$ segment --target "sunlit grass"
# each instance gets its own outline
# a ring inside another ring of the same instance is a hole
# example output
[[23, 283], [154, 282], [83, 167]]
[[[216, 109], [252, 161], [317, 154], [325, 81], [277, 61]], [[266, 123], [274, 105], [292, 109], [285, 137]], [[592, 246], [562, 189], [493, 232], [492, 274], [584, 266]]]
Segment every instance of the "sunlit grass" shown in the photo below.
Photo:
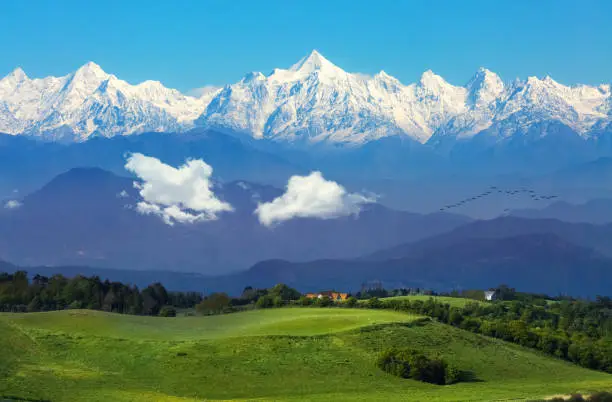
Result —
[[[163, 401], [176, 402], [225, 400], [306, 401], [334, 400], [347, 401], [463, 400], [533, 399], [556, 394], [612, 389], [612, 376], [588, 370], [509, 344], [429, 321], [423, 322], [417, 317], [396, 312], [364, 309], [284, 308], [231, 314], [226, 316], [162, 318], [126, 316], [87, 311], [0, 315], [0, 394], [54, 401]], [[461, 369], [472, 373], [476, 381], [448, 386], [437, 386], [394, 377], [380, 371], [374, 364], [378, 352], [390, 346], [406, 346], [432, 353], [438, 353]]]

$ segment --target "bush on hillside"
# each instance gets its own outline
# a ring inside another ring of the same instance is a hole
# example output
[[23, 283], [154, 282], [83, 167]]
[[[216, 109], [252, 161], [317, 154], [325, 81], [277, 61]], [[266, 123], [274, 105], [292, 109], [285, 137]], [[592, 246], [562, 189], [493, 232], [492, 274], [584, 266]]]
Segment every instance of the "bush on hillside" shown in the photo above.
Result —
[[327, 296], [322, 296], [324, 297], [317, 298], [316, 301], [316, 305], [320, 307], [328, 307], [332, 305], [333, 305], [333, 300]]
[[445, 374], [445, 384], [447, 385], [456, 383], [461, 381], [463, 373], [456, 367], [451, 365], [447, 365], [446, 367]]
[[347, 307], [354, 307], [357, 305], [358, 301], [355, 297], [351, 296], [345, 302]]
[[410, 378], [410, 372], [411, 368], [410, 363], [410, 358], [405, 350], [389, 349], [380, 354], [377, 361], [377, 366], [384, 371], [395, 376], [403, 378]]
[[165, 306], [160, 309], [159, 316], [164, 317], [176, 317], [176, 310], [174, 307], [170, 306]]
[[313, 299], [310, 298], [305, 296], [301, 296], [298, 302], [299, 305], [305, 306], [309, 306], [313, 304]]
[[276, 307], [283, 307], [285, 303], [281, 297], [282, 296], [274, 296], [273, 299], [273, 306]]
[[396, 376], [403, 378], [409, 378], [420, 381], [439, 385], [452, 384], [460, 381], [460, 371], [456, 368], [448, 365], [445, 361], [440, 358], [431, 358], [414, 350], [393, 348], [382, 352], [377, 359], [377, 366], [384, 371]]
[[295, 289], [288, 286], [284, 284], [278, 284], [273, 287], [269, 289], [268, 293], [274, 297], [279, 297], [282, 301], [297, 300], [301, 297], [301, 293]]
[[370, 308], [376, 309], [381, 308], [383, 308], [383, 302], [379, 299], [377, 297], [373, 297], [367, 300], [367, 307]]
[[229, 309], [231, 300], [227, 294], [219, 292], [220, 293], [213, 293], [201, 301], [196, 307], [197, 312], [204, 315], [221, 314]]
[[274, 306], [274, 298], [269, 295], [265, 295], [260, 297], [259, 298], [256, 303], [256, 307], [259, 308], [269, 308]]

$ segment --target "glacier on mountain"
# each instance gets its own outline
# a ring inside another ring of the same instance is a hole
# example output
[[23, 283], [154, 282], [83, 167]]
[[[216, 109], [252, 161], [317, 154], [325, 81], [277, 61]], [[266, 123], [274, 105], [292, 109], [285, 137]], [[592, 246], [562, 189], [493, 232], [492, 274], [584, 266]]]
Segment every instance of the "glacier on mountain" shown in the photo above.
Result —
[[454, 86], [431, 71], [426, 71], [417, 83], [406, 85], [383, 71], [373, 76], [348, 73], [314, 51], [288, 69], [275, 69], [268, 75], [258, 72], [249, 73], [238, 82], [221, 88], [205, 87], [195, 90], [190, 97], [154, 81], [131, 85], [104, 71], [92, 62], [66, 76], [31, 79], [19, 68], [0, 80], [0, 132], [36, 136], [46, 140], [69, 140], [82, 141], [94, 136], [130, 135], [149, 131], [178, 132], [200, 127], [248, 135], [254, 138], [296, 143], [337, 143], [357, 145], [385, 137], [398, 136], [422, 143], [436, 144], [441, 142], [466, 140], [482, 132], [498, 140], [528, 132], [530, 128], [544, 122], [556, 122], [568, 127], [581, 137], [588, 138], [609, 128], [612, 120], [611, 85], [589, 86], [564, 86], [547, 77], [540, 79], [536, 77], [505, 83], [494, 72], [481, 68], [465, 86]]

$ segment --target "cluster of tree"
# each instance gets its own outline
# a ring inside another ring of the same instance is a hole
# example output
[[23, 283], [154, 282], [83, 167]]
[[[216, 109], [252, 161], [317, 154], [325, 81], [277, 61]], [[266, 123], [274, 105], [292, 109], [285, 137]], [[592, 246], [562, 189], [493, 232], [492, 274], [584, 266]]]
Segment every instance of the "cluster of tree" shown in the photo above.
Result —
[[230, 312], [235, 311], [232, 305], [232, 300], [226, 293], [218, 292], [217, 293], [213, 293], [204, 298], [200, 303], [196, 305], [196, 310], [199, 314], [206, 315], [210, 315], [226, 313]]
[[141, 290], [138, 287], [117, 282], [103, 281], [97, 276], [88, 277], [80, 276], [69, 278], [59, 275], [48, 277], [37, 275], [30, 279], [25, 271], [18, 271], [12, 274], [0, 273], [0, 311], [9, 312], [31, 312], [57, 310], [62, 310], [68, 308], [101, 310], [126, 314], [160, 315], [171, 316], [176, 315], [176, 308], [188, 308], [196, 305], [202, 300], [202, 296], [194, 292], [168, 292], [161, 283], [155, 283]]
[[204, 315], [222, 314], [256, 308], [264, 308], [281, 307], [301, 299], [303, 297], [300, 292], [284, 284], [278, 284], [271, 288], [257, 289], [247, 286], [239, 297], [232, 298], [225, 293], [214, 293], [204, 298], [196, 307], [197, 312]]
[[[549, 302], [543, 305], [516, 300], [509, 302], [481, 303], [473, 302], [461, 307], [452, 307], [447, 303], [441, 303], [432, 298], [426, 301], [418, 300], [382, 300], [373, 298], [357, 305], [366, 308], [380, 308], [411, 312], [432, 317], [441, 322], [474, 332], [516, 343], [526, 347], [537, 349], [554, 356], [571, 361], [582, 366], [612, 373], [612, 300], [608, 297], [597, 297], [596, 301], [568, 300]], [[343, 303], [347, 307], [351, 306], [347, 303]]]
[[375, 288], [365, 288], [360, 291], [355, 293], [354, 297], [361, 300], [365, 299], [369, 299], [373, 297], [381, 298], [402, 296], [415, 295], [438, 295], [435, 291], [427, 289], [417, 288], [407, 288], [387, 289], [380, 287]]
[[441, 357], [429, 357], [417, 351], [409, 349], [392, 348], [384, 351], [380, 354], [377, 360], [377, 366], [384, 371], [396, 376], [403, 378], [407, 378], [439, 385], [452, 384], [461, 381], [461, 372], [455, 367], [448, 364]]
[[[334, 305], [334, 301], [328, 296], [323, 296], [319, 298], [312, 298], [303, 296], [298, 300], [297, 304], [301, 306], [308, 306], [325, 307], [329, 307]], [[356, 299], [352, 296], [352, 300], [354, 299], [356, 304]]]

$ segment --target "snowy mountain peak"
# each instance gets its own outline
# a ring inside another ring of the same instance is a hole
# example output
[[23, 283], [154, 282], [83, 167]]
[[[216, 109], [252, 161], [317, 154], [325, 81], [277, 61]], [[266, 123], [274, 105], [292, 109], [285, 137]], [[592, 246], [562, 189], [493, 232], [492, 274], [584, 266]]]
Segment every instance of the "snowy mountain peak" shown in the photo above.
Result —
[[485, 105], [495, 102], [502, 94], [505, 88], [504, 83], [498, 75], [483, 67], [480, 67], [476, 74], [471, 79], [466, 86], [469, 92], [469, 97], [468, 101], [473, 104]]
[[74, 74], [75, 79], [77, 77], [81, 79], [85, 79], [89, 80], [93, 79], [98, 80], [102, 80], [108, 78], [109, 74], [106, 73], [99, 65], [95, 63], [90, 61], [85, 64], [78, 69]]
[[311, 74], [317, 71], [319, 71], [325, 74], [335, 74], [344, 73], [344, 71], [332, 63], [317, 51], [313, 50], [309, 55], [303, 58], [297, 63], [290, 67], [288, 71], [305, 75]]
[[483, 67], [480, 67], [470, 81], [468, 82], [467, 87], [471, 87], [479, 84], [483, 82], [494, 82], [501, 81], [500, 77], [496, 74], [488, 69]]
[[5, 75], [4, 79], [9, 80], [13, 82], [20, 82], [24, 81], [28, 79], [27, 75], [21, 67], [17, 67], [10, 73], [6, 76]]
[[431, 70], [426, 70], [422, 75], [420, 79], [419, 83], [421, 87], [426, 88], [435, 92], [438, 92], [447, 88], [451, 87], [453, 86], [446, 81], [445, 82], [444, 78], [436, 74]]
[[386, 85], [390, 84], [403, 87], [399, 80], [392, 76], [388, 74], [383, 70], [380, 71], [380, 72], [375, 75], [374, 74], [373, 80], [385, 83]]

